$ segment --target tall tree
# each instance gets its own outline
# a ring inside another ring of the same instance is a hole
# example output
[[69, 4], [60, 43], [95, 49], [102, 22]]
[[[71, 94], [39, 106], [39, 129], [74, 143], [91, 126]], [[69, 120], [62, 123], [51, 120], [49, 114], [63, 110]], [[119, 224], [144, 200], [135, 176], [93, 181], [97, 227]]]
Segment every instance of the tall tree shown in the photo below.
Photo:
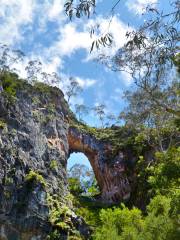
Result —
[[56, 73], [55, 72], [49, 73], [45, 72], [41, 72], [40, 75], [41, 75], [40, 77], [44, 83], [51, 85], [58, 85], [61, 81], [61, 80], [60, 76]]
[[67, 87], [66, 94], [67, 98], [67, 102], [70, 103], [71, 98], [77, 96], [82, 90], [82, 89], [78, 82], [75, 78], [71, 77], [69, 79], [69, 83]]
[[[162, 99], [158, 97], [157, 91], [160, 89], [168, 88], [171, 83], [173, 72], [174, 74], [174, 63], [179, 64], [177, 57], [180, 49], [179, 46], [179, 40], [180, 38], [179, 33], [180, 9], [180, 0], [174, 0], [170, 2], [170, 11], [168, 12], [158, 11], [160, 10], [148, 6], [146, 10], [146, 20], [143, 25], [137, 29], [126, 33], [127, 40], [124, 46], [116, 52], [115, 56], [99, 55], [98, 60], [104, 63], [114, 71], [127, 71], [132, 77], [137, 87], [142, 88], [155, 104], [161, 107], [165, 111], [175, 114], [176, 116], [180, 116], [180, 112], [176, 106], [169, 105], [169, 101], [162, 101]], [[87, 0], [83, 1], [79, 0], [79, 1], [68, 0], [65, 5], [66, 14], [71, 18], [75, 16], [79, 18], [85, 15], [89, 17], [96, 7], [96, 1], [91, 1]], [[105, 46], [110, 45], [113, 39], [108, 33], [104, 36], [101, 36], [93, 42], [90, 51], [101, 46]], [[110, 11], [110, 15], [113, 16], [115, 8], [121, 1], [115, 1], [115, 3]], [[91, 35], [94, 31], [94, 28], [91, 32]], [[112, 24], [111, 19], [109, 24]]]
[[102, 55], [98, 59], [104, 63], [114, 71], [127, 71], [132, 77], [137, 87], [143, 90], [153, 102], [167, 112], [180, 116], [180, 112], [177, 105], [172, 106], [167, 97], [163, 99], [158, 95], [165, 91], [172, 85], [173, 77], [175, 74], [174, 61], [176, 65], [180, 63], [177, 59], [180, 48], [179, 47], [179, 41], [180, 37], [179, 33], [180, 9], [180, 1], [173, 1], [171, 4], [171, 11], [167, 13], [161, 12], [153, 8], [148, 8], [147, 11], [149, 18], [138, 30], [134, 30], [126, 33], [127, 41], [125, 45], [117, 51], [114, 57]]
[[42, 63], [38, 60], [31, 60], [33, 61], [29, 61], [28, 64], [25, 69], [27, 72], [27, 78], [30, 83], [32, 83], [38, 80], [39, 75], [42, 73]]
[[83, 116], [88, 114], [88, 108], [83, 104], [75, 104], [75, 113], [77, 114], [78, 118], [79, 121], [83, 121]]
[[23, 60], [24, 54], [23, 52], [19, 50], [15, 50], [11, 49], [6, 45], [2, 44], [0, 44], [0, 74], [2, 74], [7, 71], [15, 71], [15, 69], [13, 65]]
[[105, 111], [106, 107], [104, 104], [100, 104], [96, 106], [93, 108], [93, 109], [99, 119], [100, 123], [101, 123], [101, 127], [104, 128], [105, 127], [104, 124], [105, 119], [106, 115]]

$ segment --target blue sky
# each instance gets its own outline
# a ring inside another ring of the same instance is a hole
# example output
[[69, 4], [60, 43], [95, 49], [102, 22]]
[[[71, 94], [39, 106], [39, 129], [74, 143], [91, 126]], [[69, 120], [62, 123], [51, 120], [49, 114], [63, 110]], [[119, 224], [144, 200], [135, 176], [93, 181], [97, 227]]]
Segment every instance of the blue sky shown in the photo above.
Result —
[[[9, 45], [14, 48], [22, 50], [26, 55], [24, 62], [18, 65], [20, 75], [25, 77], [24, 65], [31, 59], [38, 59], [43, 63], [44, 69], [48, 72], [58, 72], [63, 79], [64, 83], [60, 86], [65, 89], [69, 76], [75, 77], [84, 90], [81, 95], [72, 100], [72, 103], [83, 103], [91, 107], [101, 103], [107, 105], [107, 112], [112, 112], [117, 114], [124, 108], [123, 91], [132, 88], [133, 84], [132, 79], [127, 74], [121, 73], [115, 73], [109, 70], [104, 66], [94, 61], [93, 58], [100, 53], [112, 54], [120, 47], [122, 46], [125, 40], [125, 34], [127, 30], [131, 30], [135, 28], [145, 20], [142, 14], [147, 4], [156, 5], [161, 8], [168, 8], [168, 0], [122, 0], [116, 9], [110, 26], [108, 29], [111, 6], [117, 1], [103, 0], [98, 0], [96, 9], [97, 15], [89, 19], [84, 18], [80, 19], [74, 19], [71, 23], [65, 14], [63, 6], [65, 2], [64, 0], [0, 0], [0, 42]], [[114, 38], [114, 44], [112, 48], [108, 48], [102, 49], [98, 52], [89, 53], [92, 40], [89, 33], [90, 27], [98, 23], [100, 24], [100, 32], [104, 32], [108, 31], [112, 33]], [[92, 114], [85, 119], [90, 125], [99, 125], [97, 120]]]

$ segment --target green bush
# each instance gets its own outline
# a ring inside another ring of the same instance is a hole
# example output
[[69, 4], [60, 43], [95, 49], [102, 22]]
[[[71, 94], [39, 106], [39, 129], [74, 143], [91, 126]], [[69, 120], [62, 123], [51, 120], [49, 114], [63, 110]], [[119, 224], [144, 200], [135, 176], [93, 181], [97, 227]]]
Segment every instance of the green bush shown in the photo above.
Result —
[[84, 190], [83, 190], [79, 179], [77, 178], [70, 177], [72, 178], [68, 178], [68, 183], [69, 189], [72, 194], [76, 196], [78, 196], [83, 193]]
[[4, 129], [8, 126], [7, 125], [5, 121], [0, 119], [0, 129]]
[[101, 210], [100, 215], [101, 224], [97, 228], [93, 237], [94, 240], [168, 240], [177, 239], [172, 236], [177, 236], [176, 226], [175, 226], [173, 221], [170, 216], [170, 209], [171, 199], [161, 195], [157, 195], [154, 199], [153, 198], [147, 208], [148, 212], [148, 216], [143, 216], [142, 212], [138, 209], [134, 208], [130, 210], [123, 205], [118, 208], [109, 209], [105, 210], [105, 209]]
[[25, 181], [28, 182], [32, 182], [41, 183], [45, 188], [46, 184], [45, 179], [44, 180], [43, 176], [36, 172], [32, 170], [30, 170], [30, 171], [25, 177]]
[[150, 185], [152, 190], [156, 193], [159, 193], [167, 195], [172, 194], [175, 190], [179, 188], [180, 182], [180, 147], [178, 148], [172, 148], [170, 149], [166, 152], [157, 152], [156, 155], [155, 164], [150, 167], [149, 166], [148, 172], [149, 170], [149, 176], [148, 181]]
[[58, 166], [58, 164], [56, 160], [51, 160], [50, 165], [50, 169], [53, 170], [57, 168]]
[[23, 89], [28, 85], [26, 81], [18, 78], [18, 75], [14, 73], [10, 72], [4, 72], [0, 77], [1, 77], [2, 85], [5, 95], [6, 94], [10, 100], [14, 100], [14, 99], [16, 96], [17, 90], [19, 90]]

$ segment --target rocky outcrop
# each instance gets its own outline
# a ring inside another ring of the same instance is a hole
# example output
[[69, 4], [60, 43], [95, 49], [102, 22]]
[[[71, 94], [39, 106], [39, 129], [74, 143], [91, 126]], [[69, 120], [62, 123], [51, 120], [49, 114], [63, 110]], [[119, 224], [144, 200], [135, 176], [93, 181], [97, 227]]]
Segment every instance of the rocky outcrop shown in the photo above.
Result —
[[[40, 90], [25, 84], [23, 90], [16, 92], [16, 98], [10, 98], [4, 92], [0, 96], [0, 109], [3, 109], [0, 113], [0, 206], [0, 239], [22, 239], [26, 240], [31, 239], [44, 239], [51, 228], [49, 220], [50, 211], [49, 204], [47, 200], [48, 195], [54, 195], [61, 196], [61, 201], [67, 193], [66, 165], [69, 149], [67, 137], [68, 131], [68, 125], [63, 117], [67, 114], [66, 104], [64, 100], [63, 95], [60, 91], [55, 89], [51, 92], [41, 94]], [[52, 167], [52, 161], [54, 164]]]
[[85, 154], [88, 158], [90, 162], [94, 172], [97, 181], [101, 191], [101, 197], [102, 201], [109, 203], [114, 203], [129, 199], [131, 190], [128, 177], [127, 178], [126, 167], [127, 169], [125, 158], [125, 154], [123, 151], [119, 151], [114, 157], [113, 154], [112, 146], [109, 142], [100, 141], [90, 134], [82, 132], [78, 128], [70, 127], [68, 134], [69, 152], [81, 152]]
[[[70, 153], [75, 152], [83, 152], [88, 158], [91, 164], [101, 191], [101, 199], [106, 202], [118, 202], [129, 198], [131, 190], [129, 179], [127, 175], [127, 167], [125, 159], [131, 158], [128, 154], [123, 151], [119, 151], [116, 155], [113, 154], [112, 145], [106, 141], [101, 141], [91, 134], [85, 133], [74, 127], [69, 127], [69, 122], [75, 120], [65, 100], [62, 92], [58, 89], [47, 86], [43, 84], [37, 84], [33, 87], [25, 82], [18, 81], [17, 85], [13, 84], [15, 91], [9, 93], [9, 87], [0, 93], [0, 240], [25, 240], [46, 239], [48, 234], [57, 229], [62, 235], [62, 239], [67, 239], [67, 228], [62, 223], [65, 217], [71, 229], [75, 228], [84, 234], [84, 223], [71, 211], [66, 210], [72, 208], [67, 198], [68, 193], [66, 165]], [[57, 209], [63, 215], [57, 215]]]

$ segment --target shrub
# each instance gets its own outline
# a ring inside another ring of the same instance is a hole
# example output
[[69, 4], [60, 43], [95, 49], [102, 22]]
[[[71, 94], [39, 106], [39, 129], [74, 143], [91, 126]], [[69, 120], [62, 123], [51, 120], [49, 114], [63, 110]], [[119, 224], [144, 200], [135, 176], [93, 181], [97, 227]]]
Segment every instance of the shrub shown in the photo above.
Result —
[[50, 165], [50, 169], [53, 170], [57, 168], [58, 166], [58, 164], [56, 160], [51, 160]]
[[6, 122], [4, 120], [0, 120], [0, 129], [5, 129], [7, 126]]
[[25, 180], [27, 182], [32, 182], [41, 183], [45, 188], [46, 184], [45, 179], [44, 180], [43, 176], [36, 172], [32, 170], [30, 170], [30, 172], [26, 175]]

